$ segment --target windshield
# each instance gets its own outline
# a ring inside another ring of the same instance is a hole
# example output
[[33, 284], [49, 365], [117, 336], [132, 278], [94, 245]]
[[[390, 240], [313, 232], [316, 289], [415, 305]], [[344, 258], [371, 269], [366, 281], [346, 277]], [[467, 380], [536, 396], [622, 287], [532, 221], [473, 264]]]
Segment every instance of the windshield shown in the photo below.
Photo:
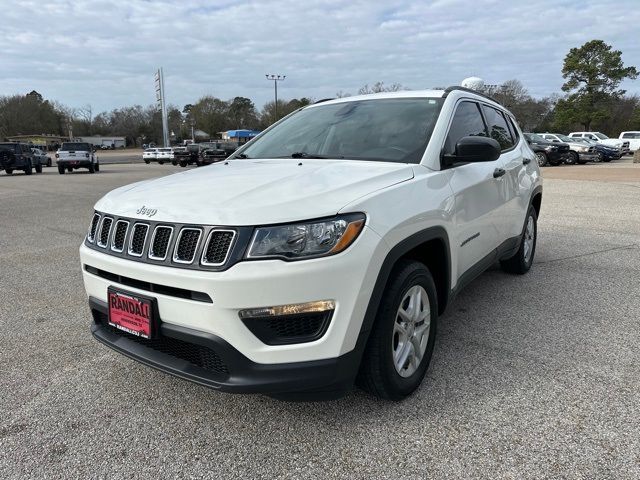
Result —
[[569, 137], [565, 135], [560, 134], [556, 134], [556, 138], [557, 136], [561, 141], [566, 142], [573, 142], [577, 139]]
[[64, 142], [61, 147], [60, 150], [65, 151], [90, 151], [91, 149], [90, 145], [87, 143], [72, 143]]
[[547, 140], [540, 136], [536, 134], [532, 133], [526, 133], [524, 134], [528, 141], [535, 142], [548, 143], [548, 140]]
[[394, 98], [351, 101], [310, 107], [297, 112], [260, 137], [253, 140], [240, 154], [240, 158], [324, 158], [416, 163], [420, 162], [438, 116], [443, 100], [431, 98]]
[[593, 133], [596, 137], [602, 140], [610, 138], [605, 135], [601, 133]]

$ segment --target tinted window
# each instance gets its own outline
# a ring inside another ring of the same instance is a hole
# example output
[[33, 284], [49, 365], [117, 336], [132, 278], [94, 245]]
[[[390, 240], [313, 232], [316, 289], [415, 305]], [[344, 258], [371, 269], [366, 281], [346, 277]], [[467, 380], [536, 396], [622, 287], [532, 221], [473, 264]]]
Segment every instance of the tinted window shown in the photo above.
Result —
[[456, 145], [459, 140], [466, 136], [487, 136], [486, 127], [477, 103], [476, 102], [462, 102], [458, 105], [451, 124], [445, 143], [445, 153], [450, 154], [454, 154]]
[[16, 144], [0, 144], [0, 150], [8, 151], [16, 153]]
[[636, 133], [629, 132], [622, 134], [622, 138], [629, 139], [640, 139], [640, 133]]
[[90, 145], [87, 143], [72, 143], [66, 142], [62, 144], [61, 150], [64, 151], [90, 151], [91, 149]]
[[506, 121], [502, 113], [494, 108], [483, 105], [483, 108], [489, 129], [490, 137], [497, 140], [503, 151], [513, 147], [514, 143]]

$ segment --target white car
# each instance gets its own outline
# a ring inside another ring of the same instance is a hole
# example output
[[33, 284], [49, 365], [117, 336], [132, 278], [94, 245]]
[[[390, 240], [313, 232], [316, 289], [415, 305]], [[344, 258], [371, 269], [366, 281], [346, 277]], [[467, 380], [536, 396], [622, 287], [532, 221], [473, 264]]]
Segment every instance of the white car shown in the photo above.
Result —
[[458, 86], [445, 90], [407, 91], [341, 98], [304, 107], [275, 124], [224, 161], [203, 168], [115, 189], [98, 201], [80, 253], [84, 283], [93, 318], [91, 329], [95, 338], [116, 351], [157, 369], [222, 391], [266, 393], [279, 398], [323, 398], [340, 396], [356, 383], [376, 396], [400, 400], [418, 388], [427, 370], [434, 346], [438, 318], [460, 290], [498, 260], [507, 273], [526, 274], [534, 259], [543, 183], [535, 156], [510, 112], [489, 98]]
[[628, 154], [629, 152], [629, 142], [624, 140], [616, 139], [612, 139], [600, 132], [572, 132], [567, 136], [571, 137], [586, 138], [594, 141], [598, 143], [620, 149], [623, 155]]
[[157, 158], [157, 148], [148, 148], [143, 151], [143, 152], [142, 156], [143, 160], [148, 165], [151, 161], [155, 161]]
[[59, 174], [64, 174], [65, 171], [70, 173], [80, 168], [87, 168], [92, 174], [100, 171], [99, 160], [92, 145], [85, 142], [64, 142], [58, 150], [55, 155]]
[[619, 139], [629, 142], [629, 151], [634, 152], [640, 148], [640, 131], [626, 131], [620, 133]]
[[175, 159], [174, 158], [174, 153], [172, 148], [157, 148], [156, 159], [158, 163], [162, 165], [166, 162], [170, 162]]

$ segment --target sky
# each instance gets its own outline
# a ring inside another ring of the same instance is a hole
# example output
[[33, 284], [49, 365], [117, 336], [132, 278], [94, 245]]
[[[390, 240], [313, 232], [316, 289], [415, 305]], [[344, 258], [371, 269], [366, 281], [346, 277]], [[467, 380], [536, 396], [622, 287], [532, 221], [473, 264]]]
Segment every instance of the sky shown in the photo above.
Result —
[[[333, 97], [340, 91], [355, 94], [362, 85], [382, 81], [387, 84], [398, 83], [411, 90], [458, 84], [467, 76], [479, 76], [492, 85], [519, 78], [535, 98], [560, 92], [562, 61], [569, 50], [597, 37], [622, 51], [625, 64], [640, 67], [640, 0], [510, 0], [360, 1], [313, 0], [249, 1], [215, 0], [152, 1], [142, 0], [0, 0], [0, 95], [23, 94], [35, 89], [47, 98], [75, 108], [90, 105], [97, 112], [134, 104], [147, 105], [155, 101], [154, 72], [163, 66], [167, 102], [180, 107], [209, 94], [226, 100], [240, 95], [251, 98], [258, 108], [273, 98], [273, 83], [265, 78], [265, 73], [287, 75], [285, 81], [278, 84], [279, 98], [310, 97], [316, 99]], [[629, 93], [640, 94], [640, 79], [623, 83]]]

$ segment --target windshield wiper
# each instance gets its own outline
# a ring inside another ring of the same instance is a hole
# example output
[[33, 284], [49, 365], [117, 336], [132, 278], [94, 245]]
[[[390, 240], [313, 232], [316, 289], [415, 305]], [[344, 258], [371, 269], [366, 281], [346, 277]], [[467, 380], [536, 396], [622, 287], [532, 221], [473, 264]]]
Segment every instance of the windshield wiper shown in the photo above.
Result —
[[329, 157], [314, 154], [310, 154], [306, 152], [295, 152], [291, 154], [291, 158], [296, 158], [317, 159], [325, 159]]

